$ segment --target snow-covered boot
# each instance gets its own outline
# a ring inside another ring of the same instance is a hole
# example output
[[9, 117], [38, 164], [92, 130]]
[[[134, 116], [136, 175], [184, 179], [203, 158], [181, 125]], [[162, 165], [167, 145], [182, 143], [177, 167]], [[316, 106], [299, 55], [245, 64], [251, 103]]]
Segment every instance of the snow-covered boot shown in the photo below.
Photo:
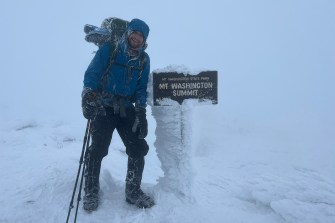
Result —
[[128, 167], [126, 181], [126, 189], [125, 187], [126, 200], [128, 203], [136, 205], [139, 208], [149, 208], [151, 207], [155, 204], [153, 198], [152, 198], [143, 192], [140, 187], [141, 185], [142, 176], [144, 168], [144, 157], [136, 158], [132, 157], [128, 157]]
[[99, 204], [99, 189], [100, 191], [99, 179], [101, 164], [101, 160], [93, 159], [88, 159], [86, 164], [85, 175], [85, 185], [84, 190], [85, 194], [83, 200], [83, 209], [89, 212], [93, 211], [97, 209]]

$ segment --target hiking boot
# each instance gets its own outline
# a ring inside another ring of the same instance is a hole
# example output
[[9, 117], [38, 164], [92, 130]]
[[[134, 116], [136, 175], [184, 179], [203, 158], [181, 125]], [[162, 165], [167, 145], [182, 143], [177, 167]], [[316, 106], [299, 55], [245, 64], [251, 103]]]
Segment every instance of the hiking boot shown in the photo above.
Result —
[[97, 209], [99, 204], [99, 192], [100, 190], [99, 179], [101, 164], [101, 160], [93, 159], [88, 159], [86, 164], [85, 173], [84, 178], [85, 176], [85, 185], [84, 190], [85, 194], [83, 200], [83, 209], [89, 212], [93, 211]]
[[126, 181], [126, 189], [125, 187], [126, 200], [128, 203], [136, 205], [139, 208], [149, 208], [153, 206], [155, 204], [153, 198], [152, 198], [143, 192], [140, 187], [141, 185], [142, 176], [144, 168], [144, 157], [138, 157], [134, 158], [132, 157], [128, 157], [128, 165]]
[[83, 207], [85, 211], [90, 212], [94, 211], [98, 208], [99, 204], [99, 194], [93, 193], [91, 194], [85, 194], [84, 198], [83, 199]]
[[155, 202], [154, 202], [153, 198], [152, 198], [146, 194], [140, 189], [138, 191], [131, 193], [126, 194], [126, 200], [129, 204], [133, 204], [135, 205], [139, 208], [149, 208], [153, 206], [154, 206]]

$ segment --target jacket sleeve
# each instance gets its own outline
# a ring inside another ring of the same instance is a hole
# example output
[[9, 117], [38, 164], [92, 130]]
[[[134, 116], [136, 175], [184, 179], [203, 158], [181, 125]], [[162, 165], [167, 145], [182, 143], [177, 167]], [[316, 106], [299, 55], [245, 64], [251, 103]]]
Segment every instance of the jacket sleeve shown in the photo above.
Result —
[[135, 96], [136, 102], [139, 102], [139, 106], [145, 108], [147, 105], [147, 87], [150, 70], [150, 59], [148, 55], [146, 53], [146, 63], [144, 64], [144, 68], [142, 72], [142, 74], [136, 89]]
[[105, 71], [107, 68], [109, 60], [109, 54], [110, 48], [109, 44], [105, 44], [99, 48], [91, 62], [88, 67], [85, 73], [84, 80], [84, 87], [88, 87], [92, 89], [93, 90], [98, 90], [99, 87], [101, 82], [102, 76]]

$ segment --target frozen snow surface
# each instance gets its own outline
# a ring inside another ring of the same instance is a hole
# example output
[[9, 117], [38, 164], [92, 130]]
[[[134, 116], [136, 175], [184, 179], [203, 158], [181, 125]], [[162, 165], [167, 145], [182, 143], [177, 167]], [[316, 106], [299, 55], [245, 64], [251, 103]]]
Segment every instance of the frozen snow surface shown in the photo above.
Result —
[[[148, 210], [140, 210], [127, 204], [124, 199], [124, 182], [126, 163], [126, 156], [121, 142], [116, 136], [111, 146], [109, 155], [103, 162], [101, 178], [101, 185], [103, 193], [102, 201], [98, 211], [91, 214], [84, 213], [80, 205], [77, 222], [279, 222], [312, 222], [332, 223], [335, 219], [335, 184], [332, 166], [328, 170], [318, 171], [318, 163], [301, 163], [292, 157], [300, 155], [299, 150], [295, 151], [296, 144], [286, 146], [274, 143], [272, 139], [264, 139], [263, 136], [251, 133], [236, 123], [226, 123], [225, 119], [217, 118], [221, 115], [218, 107], [206, 105], [198, 108], [193, 107], [194, 113], [182, 107], [161, 107], [153, 108], [153, 115], [157, 117], [156, 139], [147, 158], [143, 189], [155, 196], [157, 205]], [[3, 205], [1, 209], [0, 222], [65, 222], [78, 164], [85, 125], [84, 118], [77, 123], [41, 120], [2, 120], [1, 135], [1, 157], [0, 168], [2, 173], [0, 201]], [[316, 151], [324, 156], [330, 155], [323, 147]], [[307, 150], [302, 152], [308, 156], [311, 152]], [[155, 149], [159, 159], [156, 158]]]

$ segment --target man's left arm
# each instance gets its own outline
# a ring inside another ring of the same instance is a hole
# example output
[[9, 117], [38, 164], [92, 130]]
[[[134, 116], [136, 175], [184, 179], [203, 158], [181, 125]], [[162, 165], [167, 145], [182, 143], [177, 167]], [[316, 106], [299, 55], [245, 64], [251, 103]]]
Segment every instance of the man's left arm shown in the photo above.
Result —
[[148, 56], [147, 55], [147, 60], [145, 64], [143, 69], [141, 79], [140, 77], [139, 81], [135, 94], [136, 103], [135, 108], [136, 117], [135, 120], [132, 130], [134, 132], [138, 132], [138, 137], [139, 139], [143, 139], [147, 136], [148, 132], [148, 125], [146, 117], [147, 94], [147, 86], [149, 77], [150, 67], [150, 61]]
[[138, 82], [135, 94], [135, 100], [138, 105], [139, 106], [145, 108], [146, 108], [147, 102], [147, 86], [149, 77], [150, 69], [150, 60], [149, 56], [146, 55], [146, 62], [144, 65], [144, 66], [141, 77]]

